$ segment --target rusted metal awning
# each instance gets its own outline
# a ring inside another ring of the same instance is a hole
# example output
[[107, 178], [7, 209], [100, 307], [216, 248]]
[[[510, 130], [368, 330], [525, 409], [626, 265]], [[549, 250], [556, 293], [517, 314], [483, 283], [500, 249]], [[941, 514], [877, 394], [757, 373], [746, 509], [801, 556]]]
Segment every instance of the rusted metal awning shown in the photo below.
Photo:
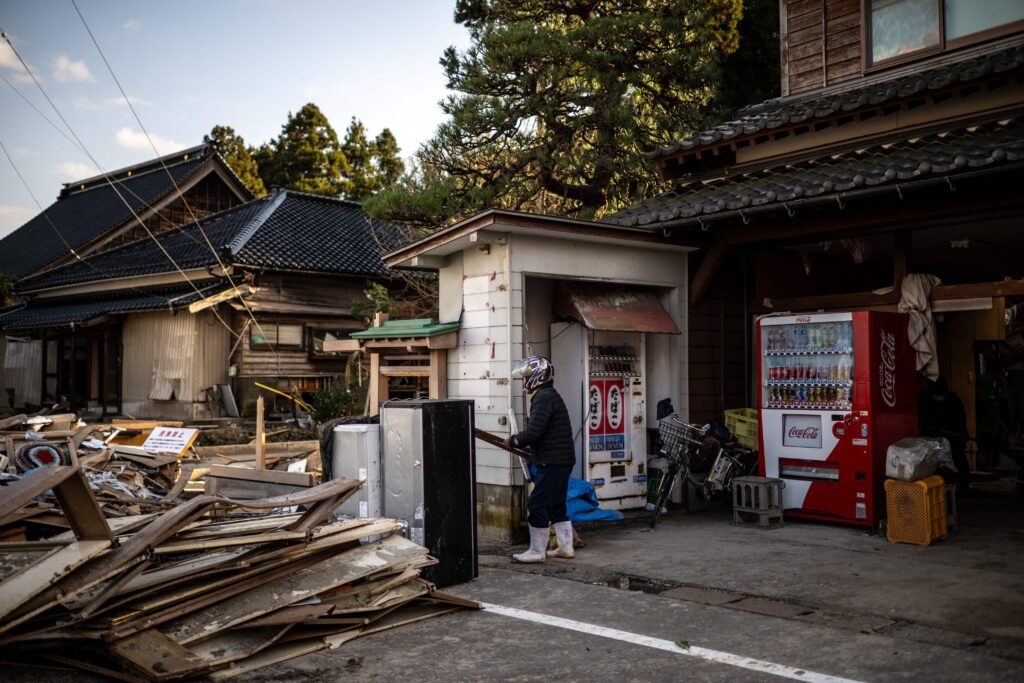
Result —
[[622, 284], [578, 282], [566, 282], [561, 288], [556, 305], [558, 314], [576, 319], [588, 328], [596, 330], [675, 334], [679, 334], [680, 330], [659, 300], [658, 292], [652, 288]]

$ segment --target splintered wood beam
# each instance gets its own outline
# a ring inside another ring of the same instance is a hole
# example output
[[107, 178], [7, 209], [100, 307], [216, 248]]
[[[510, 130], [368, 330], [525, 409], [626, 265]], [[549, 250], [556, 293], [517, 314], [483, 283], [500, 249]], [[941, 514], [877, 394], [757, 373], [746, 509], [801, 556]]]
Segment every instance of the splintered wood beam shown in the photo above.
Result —
[[256, 469], [260, 470], [264, 470], [266, 465], [265, 460], [265, 444], [264, 421], [264, 400], [261, 395], [257, 400], [256, 431], [255, 445], [256, 463]]
[[716, 241], [710, 245], [690, 285], [689, 299], [690, 307], [696, 307], [702, 300], [721, 265], [728, 250], [728, 243], [721, 241]]

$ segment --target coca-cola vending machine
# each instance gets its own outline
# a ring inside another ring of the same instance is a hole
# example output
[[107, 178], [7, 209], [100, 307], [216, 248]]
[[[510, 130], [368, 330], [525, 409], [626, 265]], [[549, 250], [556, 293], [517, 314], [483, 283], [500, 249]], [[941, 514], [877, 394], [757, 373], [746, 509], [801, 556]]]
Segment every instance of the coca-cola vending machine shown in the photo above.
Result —
[[758, 323], [760, 410], [759, 431], [761, 475], [784, 479], [783, 504], [787, 516], [873, 525], [885, 517], [884, 475], [886, 450], [891, 443], [917, 433], [915, 359], [907, 337], [907, 315], [892, 313], [867, 311], [763, 318]]

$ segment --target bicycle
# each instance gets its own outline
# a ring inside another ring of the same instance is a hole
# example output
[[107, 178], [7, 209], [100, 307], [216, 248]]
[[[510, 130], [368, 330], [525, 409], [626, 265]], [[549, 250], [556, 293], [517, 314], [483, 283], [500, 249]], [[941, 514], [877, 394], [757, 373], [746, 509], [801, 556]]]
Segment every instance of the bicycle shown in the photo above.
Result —
[[649, 527], [653, 529], [661, 512], [681, 474], [684, 481], [689, 478], [690, 459], [700, 448], [709, 428], [708, 424], [702, 427], [682, 422], [676, 414], [660, 420], [658, 435], [661, 455], [668, 461], [668, 466], [661, 479], [655, 505], [652, 512]]

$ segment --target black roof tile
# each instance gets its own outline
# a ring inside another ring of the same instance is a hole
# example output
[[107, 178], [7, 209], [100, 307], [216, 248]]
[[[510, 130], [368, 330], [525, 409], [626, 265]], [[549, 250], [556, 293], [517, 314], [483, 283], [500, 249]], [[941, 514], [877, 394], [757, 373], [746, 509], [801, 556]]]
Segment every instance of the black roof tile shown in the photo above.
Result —
[[855, 83], [845, 90], [826, 94], [816, 93], [766, 101], [740, 110], [738, 118], [721, 124], [691, 137], [665, 146], [645, 154], [652, 159], [671, 156], [681, 151], [687, 151], [742, 135], [747, 136], [792, 124], [828, 117], [838, 112], [851, 111], [867, 106], [876, 106], [891, 100], [906, 98], [931, 90], [939, 90], [957, 82], [971, 81], [991, 73], [1003, 73], [1024, 66], [1024, 46], [1014, 45], [1007, 48], [954, 63], [948, 63], [915, 73], [895, 76], [889, 80], [859, 86]]
[[83, 283], [176, 271], [167, 254], [184, 270], [219, 265], [214, 249], [224, 263], [272, 269], [373, 276], [385, 276], [389, 273], [380, 256], [397, 241], [397, 231], [386, 223], [369, 219], [357, 203], [290, 191], [279, 191], [203, 219], [199, 225], [188, 223], [158, 235], [159, 247], [153, 238], [146, 237], [17, 282], [16, 289], [23, 293]]
[[677, 187], [607, 218], [606, 222], [627, 226], [642, 226], [756, 206], [892, 183], [896, 181], [909, 182], [935, 175], [951, 173], [998, 164], [1024, 160], [1024, 119], [1013, 118], [884, 144], [860, 150], [820, 157]]
[[188, 160], [180, 159], [190, 151], [202, 153], [206, 146], [181, 152], [177, 162], [165, 161], [174, 182], [156, 161], [109, 173], [117, 192], [104, 180], [89, 179], [66, 185], [58, 200], [28, 222], [0, 240], [0, 273], [10, 274], [17, 278], [33, 272], [69, 253], [69, 248], [78, 249], [112, 228], [132, 218], [132, 211], [139, 212], [174, 190], [174, 183], [182, 184], [195, 172], [207, 157], [200, 153], [188, 154]]
[[[199, 299], [200, 295], [190, 286], [123, 292], [99, 297], [95, 295], [49, 302], [45, 301], [33, 302], [25, 307], [16, 307], [0, 312], [0, 328], [9, 331], [65, 326], [81, 323], [105, 314], [120, 314], [156, 310], [178, 310]], [[205, 283], [198, 287], [204, 295], [215, 293], [222, 285]]]

